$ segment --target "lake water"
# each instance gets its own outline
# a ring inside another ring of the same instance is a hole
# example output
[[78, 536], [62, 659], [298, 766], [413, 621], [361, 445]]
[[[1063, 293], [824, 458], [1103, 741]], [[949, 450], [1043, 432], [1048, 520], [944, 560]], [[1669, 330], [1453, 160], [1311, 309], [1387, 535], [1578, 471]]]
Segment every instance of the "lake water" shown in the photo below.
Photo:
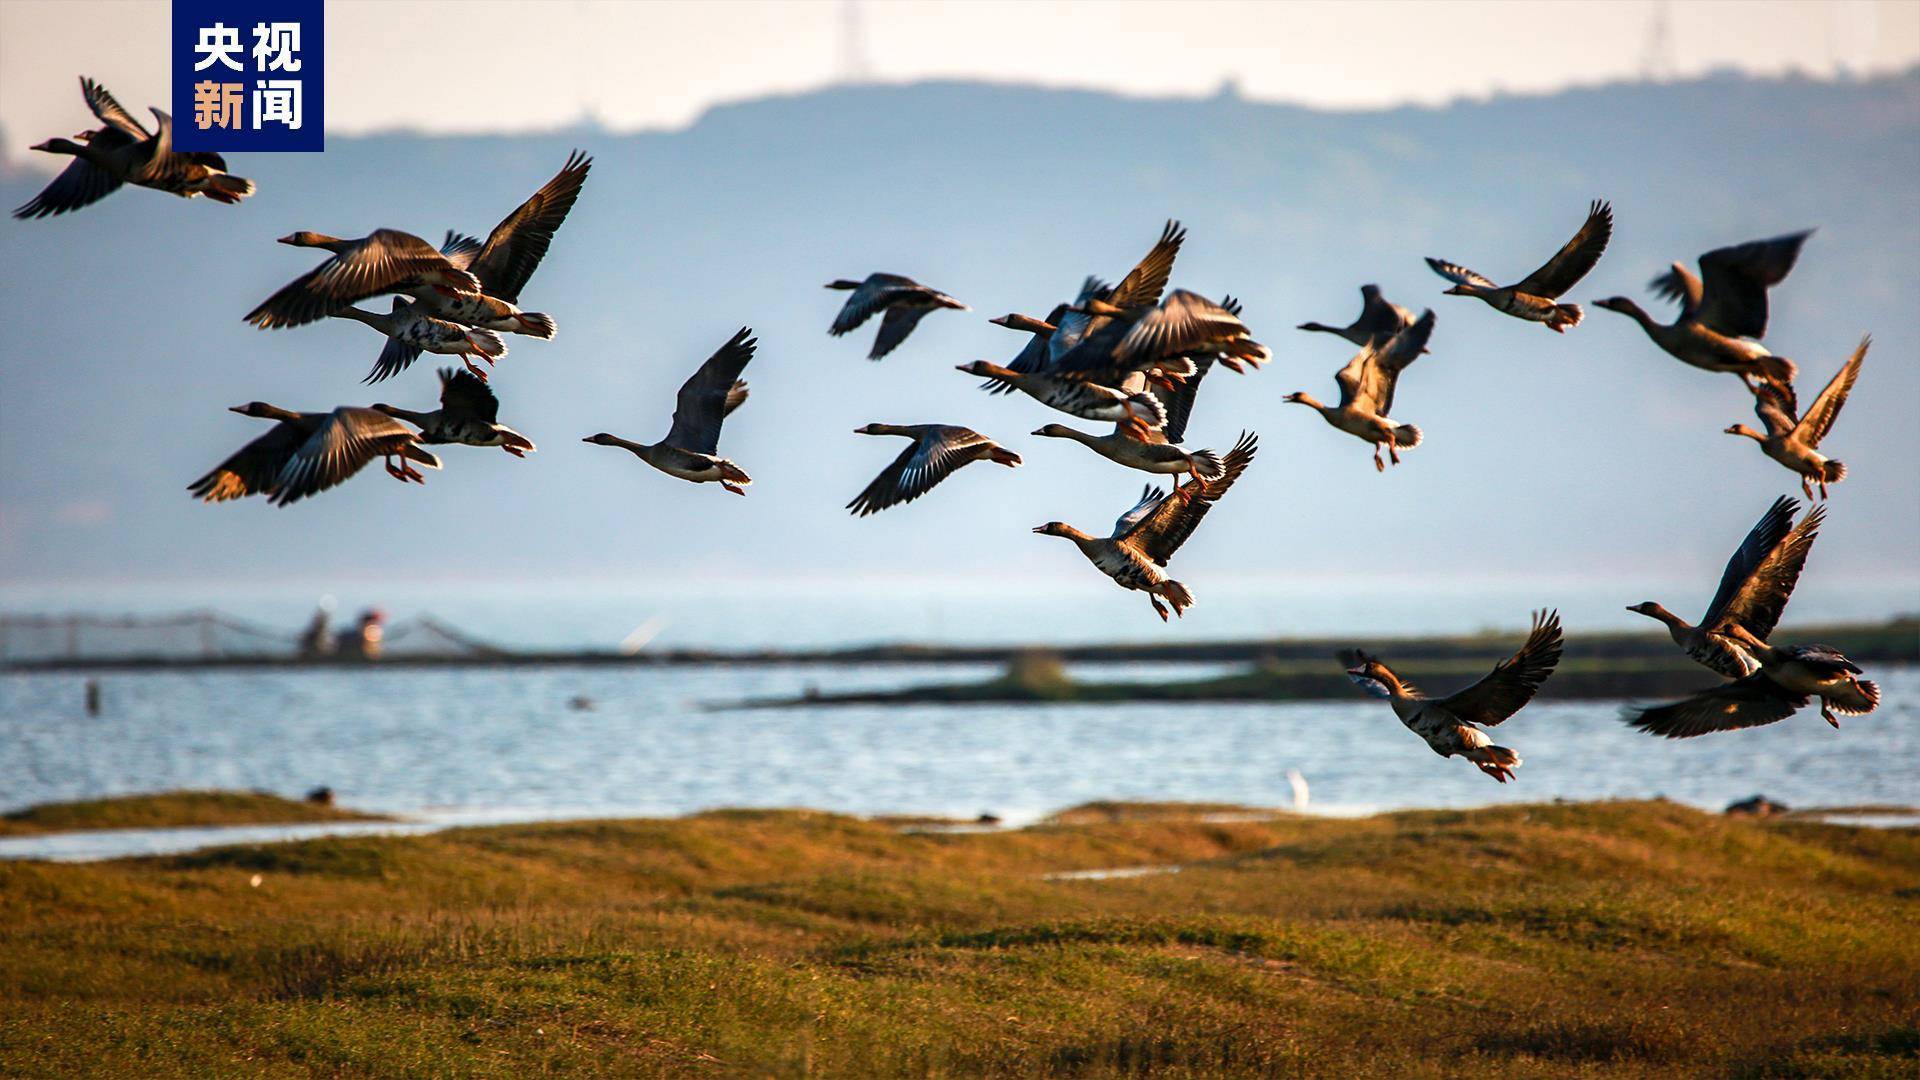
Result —
[[[105, 708], [97, 718], [84, 714], [82, 675], [0, 673], [0, 810], [49, 801], [184, 788], [257, 788], [296, 797], [315, 785], [331, 785], [344, 805], [368, 810], [501, 820], [602, 815], [673, 815], [723, 806], [808, 807], [849, 812], [997, 813], [1012, 822], [1092, 799], [1204, 800], [1287, 806], [1289, 768], [1306, 776], [1315, 808], [1341, 813], [1383, 808], [1662, 795], [1713, 810], [1758, 792], [1793, 806], [1920, 802], [1920, 670], [1874, 670], [1884, 692], [1881, 710], [1832, 731], [1812, 710], [1772, 727], [1669, 743], [1625, 728], [1613, 703], [1537, 703], [1497, 731], [1526, 760], [1515, 783], [1501, 787], [1461, 760], [1436, 757], [1377, 702], [1169, 705], [898, 707], [743, 709], [712, 706], [747, 698], [985, 678], [986, 667], [832, 667], [198, 671], [100, 675]], [[1080, 670], [1104, 678], [1200, 674], [1202, 668], [1158, 665]], [[595, 701], [590, 712], [568, 707], [577, 694]]]

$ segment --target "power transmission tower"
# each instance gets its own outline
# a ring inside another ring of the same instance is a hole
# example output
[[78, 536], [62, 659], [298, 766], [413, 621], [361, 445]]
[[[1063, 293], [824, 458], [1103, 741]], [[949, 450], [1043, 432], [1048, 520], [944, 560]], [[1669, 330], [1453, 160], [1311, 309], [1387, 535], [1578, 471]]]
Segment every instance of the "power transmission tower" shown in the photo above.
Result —
[[1678, 72], [1671, 26], [1671, 0], [1655, 0], [1647, 37], [1641, 58], [1640, 73], [1644, 81], [1663, 81], [1671, 78]]
[[838, 81], [845, 83], [858, 83], [866, 81], [870, 74], [867, 56], [864, 10], [860, 0], [843, 0], [841, 8], [838, 74]]

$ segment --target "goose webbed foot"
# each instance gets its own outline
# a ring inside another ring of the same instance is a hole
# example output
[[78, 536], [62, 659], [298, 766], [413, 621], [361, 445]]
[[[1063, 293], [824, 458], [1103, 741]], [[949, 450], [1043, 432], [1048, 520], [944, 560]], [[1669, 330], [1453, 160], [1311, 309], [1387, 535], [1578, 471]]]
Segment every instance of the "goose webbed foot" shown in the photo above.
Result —
[[1386, 466], [1381, 456], [1381, 447], [1377, 443], [1375, 449], [1373, 456], [1373, 462], [1377, 472], [1384, 472]]
[[1819, 493], [1821, 501], [1826, 501], [1828, 497], [1828, 489], [1826, 481], [1823, 479], [1818, 482]]
[[1821, 711], [1822, 718], [1837, 731], [1840, 727], [1840, 722], [1823, 699]]
[[1150, 601], [1155, 611], [1164, 623], [1170, 620], [1169, 612], [1167, 608], [1158, 597], [1150, 594]]
[[518, 458], [524, 459], [525, 455], [524, 451], [518, 447], [509, 445], [502, 445], [501, 449], [507, 453]]
[[487, 360], [490, 366], [493, 362], [492, 358], [483, 353], [461, 353], [460, 357], [468, 371], [483, 382], [488, 381], [489, 373], [474, 363], [473, 356], [478, 355]]
[[719, 482], [724, 489], [734, 494], [743, 496], [747, 493], [743, 488], [730, 481], [722, 480]]

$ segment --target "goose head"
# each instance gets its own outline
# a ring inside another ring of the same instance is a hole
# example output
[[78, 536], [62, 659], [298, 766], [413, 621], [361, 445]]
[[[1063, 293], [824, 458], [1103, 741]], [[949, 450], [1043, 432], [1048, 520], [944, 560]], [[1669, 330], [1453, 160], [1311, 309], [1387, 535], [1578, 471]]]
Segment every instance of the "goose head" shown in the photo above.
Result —
[[278, 238], [276, 242], [290, 246], [322, 248], [336, 242], [336, 238], [308, 230], [300, 230], [283, 237]]

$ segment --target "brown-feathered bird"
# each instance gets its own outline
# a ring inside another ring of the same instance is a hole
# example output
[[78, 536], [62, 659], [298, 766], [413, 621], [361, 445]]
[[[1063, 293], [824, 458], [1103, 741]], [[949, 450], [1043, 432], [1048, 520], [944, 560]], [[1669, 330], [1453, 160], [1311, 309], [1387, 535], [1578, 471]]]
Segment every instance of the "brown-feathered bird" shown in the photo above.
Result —
[[825, 288], [852, 292], [834, 319], [829, 332], [831, 336], [841, 336], [851, 332], [877, 313], [886, 312], [868, 358], [878, 362], [903, 342], [926, 314], [941, 309], [968, 310], [966, 305], [946, 294], [901, 275], [875, 272], [862, 281], [839, 279], [827, 284]]
[[412, 461], [438, 470], [438, 458], [418, 446], [415, 432], [393, 417], [369, 408], [340, 407], [328, 412], [295, 412], [257, 401], [229, 410], [243, 415], [277, 421], [275, 427], [246, 445], [187, 488], [204, 502], [220, 502], [264, 493], [273, 505], [284, 506], [342, 483], [376, 458], [385, 458], [385, 469], [398, 480], [424, 482], [424, 477], [408, 463]]
[[986, 459], [1009, 468], [1023, 464], [1020, 456], [968, 427], [949, 425], [901, 425], [872, 423], [855, 430], [856, 434], [905, 437], [914, 441], [846, 506], [857, 516], [864, 516], [917, 499], [963, 466]]
[[1680, 304], [1680, 313], [1672, 324], [1659, 324], [1633, 300], [1621, 295], [1597, 301], [1595, 306], [1627, 315], [1637, 321], [1654, 344], [1684, 363], [1711, 371], [1737, 374], [1750, 385], [1761, 379], [1789, 385], [1798, 373], [1793, 362], [1760, 345], [1768, 324], [1768, 289], [1782, 281], [1793, 266], [1801, 247], [1813, 230], [1717, 249], [1699, 257], [1703, 277], [1696, 277], [1678, 262], [1650, 283], [1657, 293]]
[[253, 182], [227, 173], [225, 160], [216, 153], [172, 150], [172, 123], [169, 114], [153, 108], [158, 130], [150, 134], [103, 86], [83, 76], [80, 81], [84, 100], [103, 126], [77, 134], [74, 139], [54, 138], [32, 146], [33, 150], [71, 156], [73, 161], [33, 199], [12, 212], [17, 219], [40, 218], [74, 211], [100, 200], [127, 183], [189, 198], [202, 195], [215, 202], [234, 204], [254, 193]]
[[1803, 491], [1810, 500], [1817, 485], [1821, 499], [1826, 499], [1828, 484], [1841, 482], [1848, 473], [1844, 464], [1819, 452], [1818, 448], [1836, 420], [1858, 376], [1872, 339], [1864, 337], [1854, 352], [1803, 415], [1797, 413], [1796, 394], [1791, 386], [1766, 382], [1755, 389], [1755, 412], [1766, 428], [1765, 434], [1740, 424], [1730, 425], [1724, 432], [1757, 440], [1765, 454], [1800, 476]]
[[1612, 212], [1608, 203], [1597, 200], [1592, 203], [1588, 217], [1574, 237], [1545, 264], [1514, 286], [1497, 286], [1489, 278], [1458, 264], [1432, 258], [1425, 260], [1436, 273], [1456, 284], [1444, 294], [1477, 297], [1497, 310], [1525, 320], [1543, 323], [1558, 333], [1578, 324], [1584, 315], [1577, 304], [1555, 302], [1592, 269], [1603, 253], [1611, 236]]

